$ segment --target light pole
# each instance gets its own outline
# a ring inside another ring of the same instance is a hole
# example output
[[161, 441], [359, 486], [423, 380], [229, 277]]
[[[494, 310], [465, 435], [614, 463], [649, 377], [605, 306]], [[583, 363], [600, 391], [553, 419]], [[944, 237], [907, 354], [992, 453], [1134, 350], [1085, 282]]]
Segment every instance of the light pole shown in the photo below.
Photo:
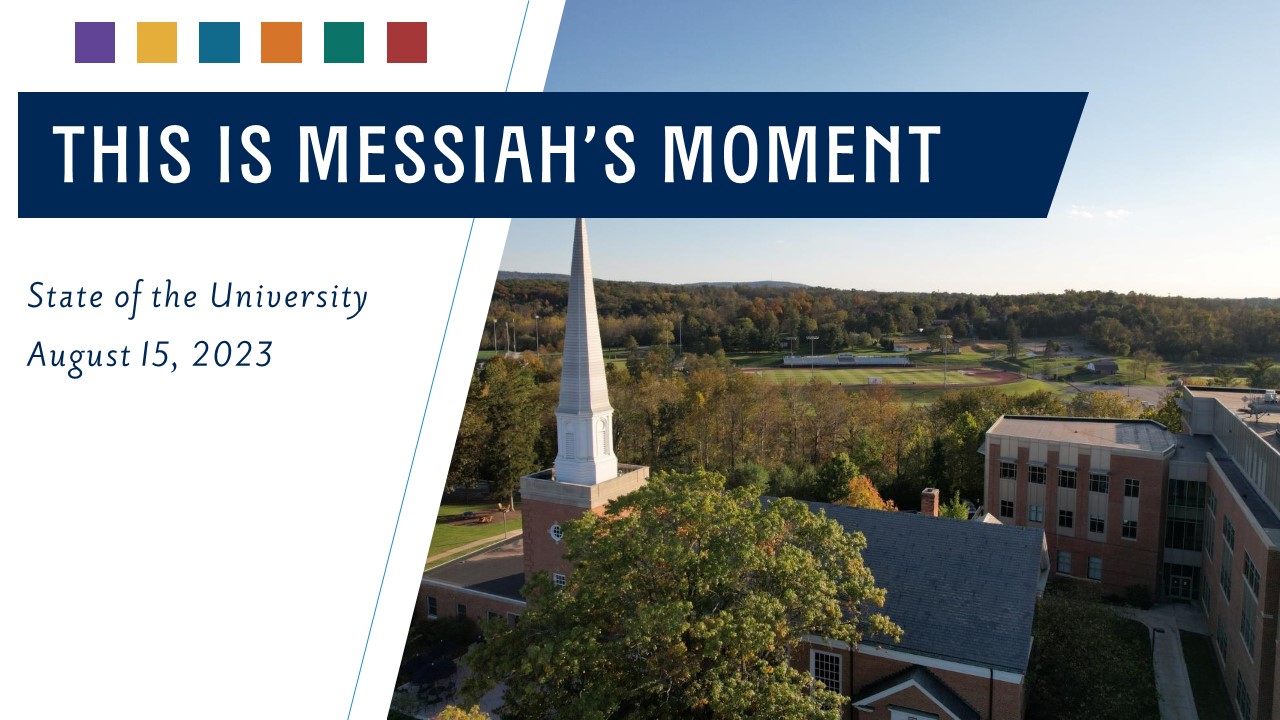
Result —
[[509, 354], [511, 351], [511, 346], [510, 321], [504, 321], [504, 333], [506, 353]]
[[539, 326], [538, 322], [540, 318], [539, 314], [534, 314], [535, 322], [535, 349], [536, 353], [540, 355], [540, 341]]
[[788, 346], [791, 352], [790, 353], [793, 357], [795, 354], [795, 347], [798, 340], [798, 336], [788, 336], [782, 339], [788, 341]]
[[811, 373], [814, 368], [814, 342], [819, 337], [815, 335], [810, 335], [805, 337], [810, 341], [811, 345], [811, 351], [810, 355], [811, 361]]
[[493, 352], [496, 354], [497, 350], [496, 341], [496, 324], [497, 320], [495, 316], [493, 319], [492, 348]]
[[944, 366], [944, 391], [947, 387], [947, 362], [948, 364], [947, 352], [950, 342], [954, 337], [950, 334], [942, 334], [939, 339], [943, 342]]

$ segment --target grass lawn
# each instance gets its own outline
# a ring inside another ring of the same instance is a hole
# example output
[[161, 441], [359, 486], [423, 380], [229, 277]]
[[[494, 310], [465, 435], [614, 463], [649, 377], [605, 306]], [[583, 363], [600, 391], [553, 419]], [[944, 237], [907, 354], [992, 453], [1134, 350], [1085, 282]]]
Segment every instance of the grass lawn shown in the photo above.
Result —
[[[829, 369], [789, 368], [761, 372], [761, 378], [777, 383], [788, 381], [806, 383], [814, 377], [824, 381], [847, 385], [867, 385], [869, 378], [878, 377], [887, 385], [943, 384], [944, 372], [941, 367], [917, 368], [890, 367], [868, 368], [846, 368]], [[946, 372], [947, 385], [979, 385], [991, 383], [991, 378], [969, 375], [962, 368]]]
[[1197, 712], [1201, 720], [1230, 720], [1234, 717], [1228, 693], [1213, 655], [1214, 651], [1209, 637], [1180, 630], [1180, 638], [1185, 662], [1192, 687]]
[[[433, 556], [472, 542], [488, 538], [501, 538], [504, 533], [504, 523], [499, 513], [492, 523], [482, 524], [451, 525], [443, 520], [467, 511], [490, 511], [495, 509], [497, 502], [473, 504], [442, 504], [437, 522], [433, 531], [428, 556]], [[505, 522], [505, 530], [513, 533], [521, 530], [521, 519], [515, 518]]]

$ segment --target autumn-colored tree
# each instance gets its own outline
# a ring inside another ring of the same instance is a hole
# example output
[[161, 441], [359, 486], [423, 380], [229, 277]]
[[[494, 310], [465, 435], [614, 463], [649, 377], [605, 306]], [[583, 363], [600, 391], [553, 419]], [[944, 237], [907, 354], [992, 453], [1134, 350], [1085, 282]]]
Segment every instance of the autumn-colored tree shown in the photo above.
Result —
[[489, 715], [481, 710], [478, 705], [472, 705], [469, 709], [464, 709], [451, 705], [445, 707], [442, 711], [435, 716], [435, 720], [489, 720]]
[[883, 499], [871, 480], [866, 475], [856, 475], [848, 481], [848, 492], [846, 496], [838, 501], [839, 504], [854, 507], [878, 510], [897, 511], [896, 507], [892, 501]]
[[1144, 409], [1141, 401], [1127, 396], [1119, 392], [1105, 391], [1088, 391], [1072, 396], [1069, 405], [1069, 411], [1071, 415], [1078, 417], [1108, 418], [1121, 419], [1134, 419], [1139, 417]]
[[874, 610], [886, 597], [861, 559], [866, 539], [813, 512], [802, 502], [784, 498], [764, 503], [747, 488], [726, 490], [721, 475], [701, 473], [656, 475], [647, 485], [611, 503], [602, 517], [590, 513], [564, 525], [563, 546], [575, 567], [565, 588], [554, 588], [544, 573], [536, 574], [524, 591], [529, 605], [517, 625], [489, 624], [485, 642], [474, 647], [465, 660], [474, 672], [463, 688], [472, 700], [500, 681], [505, 684], [503, 718], [839, 718], [845, 697], [830, 691], [791, 663], [806, 637], [816, 636], [857, 646], [864, 633], [887, 642], [898, 639], [902, 630]]

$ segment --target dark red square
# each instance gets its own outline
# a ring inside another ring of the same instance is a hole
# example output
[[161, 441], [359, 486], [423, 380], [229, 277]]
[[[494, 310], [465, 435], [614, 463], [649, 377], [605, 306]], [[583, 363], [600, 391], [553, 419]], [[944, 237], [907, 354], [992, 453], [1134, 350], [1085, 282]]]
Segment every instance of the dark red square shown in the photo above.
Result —
[[387, 63], [427, 63], [427, 39], [428, 31], [426, 22], [387, 22]]

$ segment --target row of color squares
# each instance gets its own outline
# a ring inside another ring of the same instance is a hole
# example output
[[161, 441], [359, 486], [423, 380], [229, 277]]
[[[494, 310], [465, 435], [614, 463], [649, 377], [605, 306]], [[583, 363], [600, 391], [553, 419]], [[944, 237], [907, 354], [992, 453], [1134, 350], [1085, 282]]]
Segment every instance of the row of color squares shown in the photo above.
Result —
[[[199, 22], [199, 63], [240, 63], [240, 22]], [[302, 22], [261, 22], [261, 63], [302, 63]], [[75, 63], [114, 63], [116, 59], [115, 22], [75, 22]], [[177, 22], [137, 22], [137, 63], [176, 63], [178, 39]], [[324, 22], [324, 63], [364, 63], [364, 22]], [[387, 22], [387, 63], [427, 63], [427, 22]]]

